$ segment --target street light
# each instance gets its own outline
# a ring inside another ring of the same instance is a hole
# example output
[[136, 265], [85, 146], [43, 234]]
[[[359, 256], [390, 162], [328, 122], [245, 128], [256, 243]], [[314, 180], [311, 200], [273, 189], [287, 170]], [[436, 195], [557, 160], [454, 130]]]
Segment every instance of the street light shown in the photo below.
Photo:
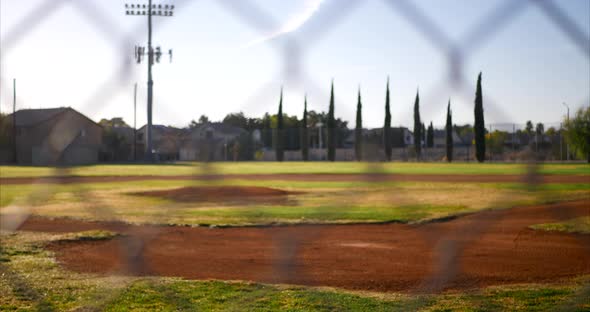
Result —
[[[152, 16], [172, 17], [174, 13], [174, 5], [164, 4], [152, 4], [152, 0], [148, 0], [148, 4], [130, 3], [125, 3], [125, 14], [131, 16], [147, 16], [148, 22], [148, 40], [147, 53], [145, 47], [137, 46], [135, 48], [135, 55], [137, 63], [141, 63], [143, 56], [147, 54], [148, 58], [148, 73], [147, 116], [147, 131], [146, 135], [147, 145], [146, 143], [147, 159], [153, 162], [152, 130], [152, 120], [153, 90], [152, 67], [155, 58], [158, 63], [162, 54], [159, 46], [154, 50], [152, 46]], [[170, 62], [172, 58], [172, 50], [169, 50]]]

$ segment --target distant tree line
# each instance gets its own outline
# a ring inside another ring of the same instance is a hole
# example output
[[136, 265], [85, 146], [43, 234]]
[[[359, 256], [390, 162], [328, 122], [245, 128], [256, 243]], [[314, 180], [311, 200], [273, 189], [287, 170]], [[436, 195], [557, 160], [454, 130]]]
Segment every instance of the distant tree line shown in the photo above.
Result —
[[[466, 130], [473, 131], [476, 150], [476, 157], [479, 162], [485, 162], [486, 145], [482, 87], [481, 72], [478, 76], [474, 107], [474, 127]], [[420, 101], [419, 92], [417, 91], [414, 103], [414, 126], [413, 130], [414, 142], [414, 149], [417, 159], [421, 159], [422, 145], [431, 149], [434, 145], [434, 128], [431, 120], [427, 130], [421, 119], [420, 112]], [[346, 129], [346, 122], [340, 122], [335, 118], [334, 81], [331, 82], [329, 110], [326, 118], [322, 118], [318, 121], [327, 126], [327, 158], [331, 161], [335, 161], [335, 149], [338, 144], [336, 132], [340, 129]], [[388, 76], [386, 85], [384, 121], [382, 136], [382, 143], [386, 161], [390, 161], [392, 156], [392, 142], [390, 88]], [[357, 161], [362, 161], [362, 154], [364, 141], [362, 121], [362, 108], [361, 91], [359, 86], [357, 98], [356, 121], [354, 136], [355, 140], [355, 157]], [[283, 133], [283, 98], [281, 89], [279, 104], [278, 140], [275, 144], [276, 150], [276, 157], [278, 161], [283, 161], [283, 150], [285, 145]], [[449, 100], [447, 108], [447, 116], [445, 129], [446, 133], [446, 158], [450, 163], [453, 159], [452, 113]], [[298, 142], [309, 142], [309, 127], [307, 105], [307, 96], [304, 100], [304, 110], [300, 133], [303, 137]], [[302, 151], [302, 159], [309, 160], [307, 144]], [[293, 119], [297, 124], [297, 117]]]
[[[359, 161], [363, 160], [363, 151], [370, 146], [380, 146], [386, 160], [390, 161], [392, 157], [392, 145], [404, 146], [403, 131], [394, 131], [391, 127], [391, 114], [390, 81], [388, 76], [386, 84], [383, 132], [364, 132], [362, 115], [363, 109], [360, 85], [357, 93], [356, 122], [353, 133], [349, 132], [347, 122], [335, 116], [336, 105], [335, 100], [334, 80], [331, 84], [328, 112], [318, 112], [308, 109], [308, 97], [304, 96], [302, 119], [283, 113], [284, 101], [282, 87], [279, 97], [277, 114], [266, 113], [260, 118], [246, 117], [243, 112], [231, 113], [223, 117], [222, 123], [244, 129], [251, 133], [256, 130], [260, 131], [260, 142], [258, 146], [245, 138], [240, 139], [240, 153], [252, 153], [259, 148], [274, 149], [277, 161], [283, 161], [285, 150], [300, 150], [302, 159], [306, 161], [310, 159], [309, 150], [310, 146], [325, 148], [328, 161], [335, 161], [335, 150], [344, 146], [344, 141], [349, 134], [354, 136], [354, 156]], [[502, 153], [507, 138], [505, 132], [485, 129], [482, 83], [482, 76], [479, 72], [475, 93], [473, 125], [453, 125], [450, 98], [447, 104], [445, 127], [445, 159], [449, 162], [453, 162], [453, 133], [461, 137], [472, 137], [476, 159], [480, 162], [486, 161], [486, 147], [492, 153]], [[417, 90], [414, 102], [413, 150], [417, 159], [421, 158], [423, 148], [434, 148], [435, 131], [432, 120], [428, 125], [422, 120], [420, 112], [420, 96]], [[545, 129], [542, 123], [535, 124], [528, 120], [524, 131], [518, 129], [517, 133], [524, 132], [530, 136], [545, 134]], [[194, 128], [212, 121], [202, 114], [197, 121], [191, 121], [188, 128]], [[567, 137], [568, 142], [573, 142], [578, 136]], [[107, 138], [116, 144], [116, 138]], [[574, 122], [568, 123], [572, 129]], [[317, 146], [321, 140], [323, 146]], [[557, 131], [553, 128], [547, 131]], [[584, 151], [582, 147], [576, 150]]]

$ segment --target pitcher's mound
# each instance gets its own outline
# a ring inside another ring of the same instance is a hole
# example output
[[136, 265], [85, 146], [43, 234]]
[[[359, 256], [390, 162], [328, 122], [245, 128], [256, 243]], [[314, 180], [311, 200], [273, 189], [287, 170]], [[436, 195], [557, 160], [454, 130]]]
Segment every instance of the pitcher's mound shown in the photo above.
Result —
[[205, 186], [203, 187], [185, 187], [174, 189], [140, 192], [132, 193], [132, 195], [146, 196], [163, 198], [180, 202], [200, 202], [211, 203], [228, 202], [248, 204], [249, 203], [271, 203], [275, 204], [279, 202], [288, 202], [288, 195], [297, 194], [299, 192], [291, 192], [283, 190], [266, 187], [240, 186]]

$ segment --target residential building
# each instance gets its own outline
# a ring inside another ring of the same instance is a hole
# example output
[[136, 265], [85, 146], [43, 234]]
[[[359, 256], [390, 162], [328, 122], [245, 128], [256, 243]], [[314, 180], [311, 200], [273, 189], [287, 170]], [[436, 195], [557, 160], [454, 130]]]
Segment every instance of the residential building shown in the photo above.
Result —
[[[69, 107], [59, 107], [61, 108], [37, 109], [23, 109], [16, 112], [16, 158], [18, 164], [41, 165], [69, 165], [94, 163], [98, 161], [98, 156], [102, 141], [102, 127], [81, 113]], [[13, 116], [9, 115], [7, 120], [12, 120]]]

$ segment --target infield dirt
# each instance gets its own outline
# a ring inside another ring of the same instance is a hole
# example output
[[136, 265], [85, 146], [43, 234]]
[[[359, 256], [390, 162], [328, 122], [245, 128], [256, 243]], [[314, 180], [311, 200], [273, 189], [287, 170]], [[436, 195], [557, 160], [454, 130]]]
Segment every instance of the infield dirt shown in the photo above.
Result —
[[590, 215], [590, 200], [576, 201], [481, 212], [446, 221], [423, 224], [310, 225], [220, 228], [156, 226], [137, 226], [120, 223], [86, 222], [69, 219], [49, 219], [30, 217], [19, 230], [53, 232], [72, 232], [101, 229], [118, 232], [125, 235], [104, 241], [62, 241], [48, 244], [60, 264], [73, 271], [118, 274], [175, 276], [193, 279], [247, 280], [261, 282], [340, 287], [346, 289], [380, 291], [436, 291], [444, 289], [468, 289], [491, 285], [553, 282], [590, 273], [590, 235], [533, 231], [527, 226]]

